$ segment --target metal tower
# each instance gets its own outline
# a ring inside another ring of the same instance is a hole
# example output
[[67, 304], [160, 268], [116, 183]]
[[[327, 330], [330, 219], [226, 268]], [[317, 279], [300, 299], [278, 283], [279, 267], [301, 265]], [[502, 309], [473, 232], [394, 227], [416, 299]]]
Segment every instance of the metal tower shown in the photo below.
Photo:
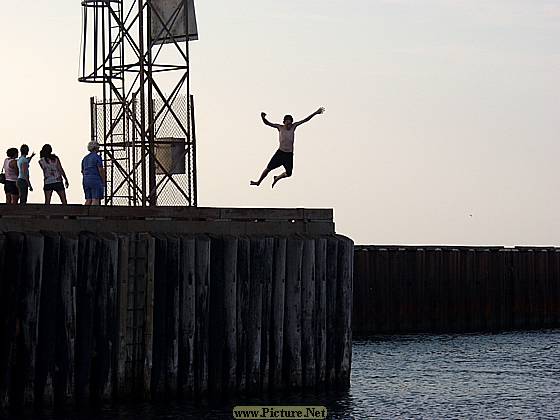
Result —
[[107, 172], [107, 180], [105, 204], [110, 205], [152, 206], [159, 205], [197, 206], [196, 175], [196, 146], [193, 97], [190, 93], [189, 72], [189, 41], [197, 40], [197, 27], [193, 0], [82, 0], [83, 31], [79, 81], [103, 84], [101, 99], [91, 98], [91, 138], [100, 143]]

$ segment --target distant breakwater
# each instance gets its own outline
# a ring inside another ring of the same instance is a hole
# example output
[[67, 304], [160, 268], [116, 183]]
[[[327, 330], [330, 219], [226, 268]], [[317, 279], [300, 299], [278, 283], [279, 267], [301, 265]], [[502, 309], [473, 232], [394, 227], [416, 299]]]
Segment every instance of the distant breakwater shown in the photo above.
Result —
[[495, 332], [518, 329], [560, 328], [560, 248], [519, 247], [515, 248], [491, 247], [455, 247], [355, 246], [353, 329], [355, 334], [446, 333], [473, 332]]

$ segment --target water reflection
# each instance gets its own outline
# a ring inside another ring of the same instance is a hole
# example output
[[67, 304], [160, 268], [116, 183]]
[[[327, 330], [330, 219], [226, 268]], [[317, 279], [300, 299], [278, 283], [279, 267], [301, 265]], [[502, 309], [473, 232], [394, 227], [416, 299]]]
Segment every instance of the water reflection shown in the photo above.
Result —
[[371, 337], [354, 340], [352, 386], [351, 391], [311, 395], [307, 394], [276, 396], [260, 399], [245, 399], [197, 404], [179, 403], [164, 403], [105, 406], [99, 412], [54, 414], [28, 414], [25, 418], [58, 419], [231, 419], [231, 408], [236, 405], [326, 405], [331, 419], [396, 418], [446, 418], [450, 417], [489, 418], [560, 418], [560, 331], [519, 332], [494, 335], [473, 335], [439, 336], [417, 335], [393, 337]]

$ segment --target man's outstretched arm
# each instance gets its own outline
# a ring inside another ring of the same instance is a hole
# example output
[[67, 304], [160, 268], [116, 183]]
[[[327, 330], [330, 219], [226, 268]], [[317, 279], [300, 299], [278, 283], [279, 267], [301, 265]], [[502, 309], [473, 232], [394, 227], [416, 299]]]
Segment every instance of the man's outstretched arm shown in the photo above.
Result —
[[311, 120], [314, 116], [324, 113], [325, 109], [325, 108], [322, 107], [304, 119], [293, 124], [296, 126], [298, 126]]
[[271, 127], [276, 128], [278, 127], [278, 124], [271, 123], [271, 122], [267, 120], [266, 115], [266, 113], [262, 112], [261, 113], [261, 117], [264, 124]]

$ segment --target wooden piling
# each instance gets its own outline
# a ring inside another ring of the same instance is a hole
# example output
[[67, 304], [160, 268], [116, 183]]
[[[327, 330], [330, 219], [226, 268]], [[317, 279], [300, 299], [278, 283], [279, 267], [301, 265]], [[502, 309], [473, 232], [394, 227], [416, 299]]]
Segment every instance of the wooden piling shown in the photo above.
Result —
[[551, 325], [555, 326], [560, 325], [560, 249], [555, 248], [550, 260], [551, 264], [550, 289], [549, 300], [550, 304], [549, 308], [550, 308], [549, 314], [550, 314]]
[[142, 271], [136, 271], [139, 275], [143, 289], [140, 289], [136, 283], [135, 308], [141, 308], [136, 311], [138, 326], [136, 335], [137, 343], [136, 350], [138, 351], [136, 361], [138, 367], [142, 369], [139, 373], [143, 374], [139, 385], [140, 391], [138, 395], [145, 399], [150, 397], [153, 362], [154, 318], [154, 288], [155, 284], [154, 280], [155, 274], [155, 238], [147, 234], [138, 234], [138, 247], [141, 252], [142, 259], [138, 259], [138, 253], [136, 256], [137, 260], [132, 262]]
[[250, 271], [251, 261], [251, 254], [250, 241], [248, 237], [238, 237], [237, 264], [236, 274], [237, 276], [237, 289], [236, 294], [237, 298], [236, 319], [237, 343], [237, 365], [236, 363], [237, 388], [238, 392], [243, 393], [247, 390], [247, 374], [248, 330], [250, 329], [249, 316]]
[[166, 321], [167, 323], [167, 295], [168, 291], [167, 266], [167, 237], [163, 235], [155, 235], [154, 293], [153, 340], [153, 362], [151, 376], [151, 390], [152, 398], [160, 399], [166, 396], [167, 392], [166, 385], [166, 372], [168, 347]]
[[464, 324], [464, 302], [459, 280], [460, 276], [459, 270], [460, 252], [458, 249], [454, 248], [448, 251], [445, 257], [449, 259], [447, 266], [447, 279], [449, 298], [449, 306], [448, 308], [450, 321], [449, 324], [449, 331], [455, 333], [461, 331], [461, 325]]
[[316, 383], [315, 343], [316, 336], [315, 321], [315, 277], [315, 241], [307, 237], [304, 241], [302, 261], [301, 288], [301, 293], [302, 301], [301, 305], [302, 311], [302, 364], [303, 386], [309, 388], [315, 387]]
[[375, 308], [373, 304], [378, 297], [378, 285], [375, 279], [377, 278], [375, 273], [376, 267], [376, 261], [378, 254], [378, 249], [369, 249], [364, 262], [364, 267], [369, 276], [366, 286], [361, 291], [370, 298], [370, 305], [363, 305], [362, 316], [367, 319], [367, 324], [376, 330], [380, 330], [380, 320], [375, 316], [379, 308]]
[[555, 314], [552, 306], [554, 297], [556, 296], [555, 283], [554, 285], [555, 279], [554, 275], [555, 273], [555, 249], [547, 249], [546, 268], [547, 276], [543, 292], [543, 301], [544, 315], [543, 324], [545, 328], [550, 328], [555, 326], [554, 318]]
[[51, 233], [44, 233], [44, 245], [42, 271], [42, 280], [38, 335], [36, 369], [36, 383], [34, 399], [35, 406], [39, 407], [44, 404], [51, 407], [54, 403], [55, 350], [57, 339], [57, 318], [58, 296], [61, 266], [59, 262], [60, 256], [61, 239], [60, 235]]
[[[285, 385], [290, 388], [301, 388], [303, 383], [302, 374], [302, 368], [301, 313], [302, 310], [301, 305], [302, 301], [301, 296], [301, 275], [303, 248], [303, 240], [298, 237], [290, 237], [287, 241], [286, 270], [285, 316], [284, 331], [284, 371]], [[335, 315], [333, 312], [331, 321], [334, 328], [335, 322]], [[336, 291], [336, 273], [333, 282], [335, 286], [334, 291]], [[333, 369], [334, 367], [334, 357], [333, 359]]]
[[223, 377], [222, 389], [226, 394], [234, 394], [237, 384], [237, 302], [236, 294], [237, 292], [237, 278], [238, 242], [237, 238], [230, 236], [224, 237], [224, 254], [223, 265], [224, 287], [224, 299], [223, 303], [224, 307], [224, 332], [223, 369], [222, 373]]
[[9, 402], [8, 397], [8, 369], [9, 351], [12, 332], [11, 333], [12, 326], [10, 310], [10, 298], [14, 297], [12, 292], [13, 286], [10, 280], [6, 262], [6, 246], [7, 240], [4, 234], [0, 233], [0, 325], [0, 415], [5, 414]]
[[501, 271], [500, 276], [502, 280], [502, 285], [503, 295], [501, 301], [502, 308], [501, 309], [501, 331], [508, 330], [513, 328], [513, 273], [513, 251], [503, 249], [499, 251], [502, 255], [501, 262]]
[[167, 394], [166, 398], [177, 398], [178, 374], [178, 356], [179, 334], [179, 314], [180, 310], [179, 301], [180, 263], [179, 255], [180, 251], [180, 239], [176, 236], [170, 235], [167, 240], [168, 244], [167, 263], [167, 295], [166, 304], [169, 309], [166, 313], [166, 337], [168, 349], [167, 350], [165, 367], [166, 381], [166, 390]]
[[376, 253], [374, 263], [374, 274], [377, 279], [377, 288], [376, 298], [373, 304], [376, 306], [375, 313], [378, 323], [380, 333], [386, 333], [390, 331], [388, 317], [391, 309], [388, 300], [388, 295], [390, 294], [389, 253], [388, 249], [384, 248], [380, 248]]
[[118, 238], [118, 329], [117, 370], [116, 385], [118, 398], [123, 398], [132, 394], [134, 380], [131, 373], [132, 356], [130, 344], [127, 339], [129, 331], [129, 285], [133, 288], [134, 279], [130, 279], [129, 264], [131, 240], [134, 247], [134, 239], [129, 235], [120, 235]]
[[99, 239], [92, 234], [84, 233], [79, 235], [78, 274], [76, 289], [76, 339], [75, 396], [77, 404], [82, 404], [90, 401], [91, 370], [92, 358], [94, 351], [94, 319], [96, 288], [98, 282], [100, 257], [99, 256]]
[[205, 236], [198, 236], [196, 239], [196, 275], [195, 279], [196, 301], [195, 305], [196, 309], [195, 344], [195, 362], [196, 392], [197, 396], [205, 395], [208, 391], [208, 353], [209, 331], [209, 310], [210, 264], [210, 239]]
[[[326, 383], [330, 386], [335, 385], [336, 381], [336, 360], [337, 348], [336, 344], [337, 340], [336, 334], [331, 333], [336, 330], [337, 320], [337, 314], [336, 310], [337, 304], [337, 289], [338, 267], [338, 249], [339, 241], [334, 237], [327, 237], [327, 248], [326, 285], [326, 300], [327, 304], [326, 317], [326, 328], [329, 333], [327, 337], [326, 350]], [[291, 257], [296, 262], [297, 249]], [[285, 329], [285, 337], [289, 334]], [[289, 309], [287, 305], [286, 310]]]
[[497, 249], [489, 249], [488, 261], [489, 271], [487, 291], [487, 312], [486, 329], [487, 331], [498, 332], [501, 328], [501, 299], [504, 293], [503, 286], [503, 280], [501, 276], [501, 271], [500, 266], [502, 262], [500, 257], [502, 256]]
[[525, 282], [526, 282], [527, 298], [526, 303], [528, 328], [535, 329], [538, 327], [537, 318], [538, 307], [537, 300], [537, 278], [535, 270], [535, 255], [536, 253], [534, 249], [528, 249], [526, 253], [526, 275]]
[[155, 239], [146, 234], [134, 234], [121, 239], [121, 249], [124, 253], [120, 260], [120, 275], [126, 277], [126, 282], [121, 283], [119, 299], [121, 303], [120, 314], [121, 335], [120, 366], [122, 363], [119, 391], [122, 398], [140, 397], [145, 398], [150, 395], [152, 356], [153, 302], [154, 263], [155, 255]]
[[247, 391], [253, 394], [259, 392], [262, 384], [261, 371], [261, 356], [263, 292], [264, 283], [267, 275], [266, 268], [267, 264], [266, 259], [266, 240], [263, 238], [252, 238], [250, 244], [250, 259], [251, 257], [250, 274], [249, 299], [247, 303], [248, 307], [248, 326], [252, 326], [246, 330], [247, 338], [247, 356], [246, 360], [247, 366]]
[[118, 238], [112, 234], [99, 235], [98, 254], [98, 274], [96, 279], [95, 292], [93, 336], [93, 353], [91, 361], [91, 388], [92, 399], [95, 403], [105, 400], [109, 400], [115, 395], [113, 386], [116, 373], [117, 356], [115, 344], [118, 340], [117, 319], [117, 298]]
[[270, 361], [269, 365], [270, 369], [270, 388], [276, 390], [282, 387], [283, 348], [284, 342], [284, 324], [286, 269], [286, 238], [276, 238], [274, 245], [274, 261], [273, 272], [272, 295], [271, 322], [271, 338]]
[[437, 298], [440, 303], [438, 316], [439, 318], [439, 325], [433, 330], [443, 333], [447, 333], [451, 331], [453, 313], [451, 303], [451, 283], [449, 266], [450, 260], [449, 256], [450, 250], [446, 249], [441, 249], [439, 253], [440, 257], [439, 262], [439, 268], [440, 286], [437, 294]]
[[211, 237], [210, 276], [209, 305], [210, 309], [209, 314], [209, 331], [208, 358], [209, 364], [208, 369], [209, 373], [208, 382], [210, 393], [218, 395], [222, 393], [223, 388], [224, 366], [224, 362], [223, 358], [225, 350], [225, 315], [226, 309], [224, 304], [225, 300], [224, 239], [221, 237]]
[[[3, 336], [0, 342], [0, 403], [3, 409], [20, 409], [23, 405], [23, 374], [17, 371], [16, 356], [18, 349], [18, 341], [16, 335], [16, 328], [21, 331], [20, 280], [23, 274], [24, 250], [24, 234], [9, 231], [5, 238], [5, 261], [2, 284], [2, 293], [0, 297], [2, 301], [1, 309], [3, 313]], [[13, 381], [15, 375], [18, 379]]]
[[195, 350], [194, 346], [195, 342], [195, 323], [196, 311], [195, 307], [196, 297], [195, 285], [196, 265], [196, 242], [194, 237], [181, 237], [180, 269], [180, 299], [179, 342], [179, 362], [178, 366], [179, 372], [178, 378], [179, 384], [179, 395], [183, 398], [193, 398], [195, 382], [194, 361]]
[[489, 295], [491, 282], [492, 280], [490, 276], [490, 250], [486, 248], [477, 250], [476, 254], [477, 266], [477, 271], [476, 282], [477, 286], [476, 295], [476, 300], [478, 308], [479, 317], [477, 318], [478, 324], [476, 327], [476, 331], [483, 331], [491, 325], [490, 317], [492, 313], [491, 300]]
[[415, 324], [414, 332], [425, 332], [429, 331], [430, 325], [429, 313], [426, 307], [429, 303], [429, 297], [427, 291], [427, 271], [426, 266], [427, 262], [426, 251], [423, 247], [416, 250], [416, 284], [417, 296], [415, 300], [418, 307], [417, 312], [417, 318]]
[[336, 365], [337, 383], [339, 387], [346, 388], [350, 386], [351, 357], [352, 357], [352, 330], [351, 319], [353, 295], [353, 251], [354, 243], [349, 239], [338, 235], [339, 245], [338, 252], [337, 299], [337, 324], [338, 344]]
[[[413, 325], [415, 317], [413, 299], [416, 287], [414, 274], [415, 266], [415, 252], [408, 249], [403, 249], [401, 252], [401, 258], [399, 262], [401, 269], [401, 279], [402, 279], [399, 297], [400, 312], [399, 321], [399, 331], [406, 333], [410, 333], [414, 330]], [[353, 285], [357, 285], [355, 278], [353, 284]], [[355, 268], [353, 272], [357, 272]], [[353, 294], [357, 294], [355, 290]]]
[[513, 324], [515, 329], [523, 329], [529, 327], [528, 293], [528, 251], [520, 249], [514, 253], [514, 265], [516, 268], [514, 274], [514, 320]]
[[535, 259], [534, 267], [535, 273], [535, 282], [534, 313], [532, 317], [535, 323], [536, 328], [538, 328], [546, 325], [545, 321], [547, 317], [545, 301], [545, 297], [549, 288], [548, 256], [548, 249], [540, 249], [535, 251], [534, 259]]
[[402, 266], [400, 259], [401, 254], [398, 249], [388, 250], [387, 288], [386, 287], [387, 314], [386, 325], [387, 331], [399, 331], [400, 306], [399, 297], [401, 292], [403, 279], [401, 273], [403, 267]]
[[20, 321], [20, 329], [23, 339], [22, 346], [17, 350], [22, 352], [22, 365], [18, 367], [19, 372], [24, 382], [24, 404], [29, 405], [33, 404], [36, 387], [36, 361], [38, 338], [39, 318], [43, 262], [44, 239], [42, 235], [34, 233], [26, 233], [24, 236], [24, 254], [22, 271], [22, 275], [20, 279], [18, 298], [20, 309], [19, 317]]
[[466, 300], [466, 305], [468, 314], [467, 331], [472, 332], [479, 330], [480, 320], [480, 308], [477, 294], [476, 267], [476, 251], [470, 248], [465, 250], [464, 259], [464, 280]]
[[327, 327], [327, 289], [326, 285], [327, 281], [326, 273], [327, 267], [327, 238], [320, 238], [315, 240], [315, 298], [314, 317], [315, 323], [314, 327], [315, 331], [315, 359], [316, 365], [315, 369], [316, 373], [316, 383], [318, 387], [324, 388], [326, 380], [326, 369]]
[[153, 397], [157, 399], [167, 399], [176, 397], [177, 391], [178, 359], [179, 296], [179, 239], [173, 236], [165, 235], [156, 235], [155, 239], [154, 298], [154, 319], [153, 364], [151, 381], [151, 392]]
[[74, 402], [74, 393], [76, 386], [75, 378], [76, 348], [76, 330], [77, 326], [76, 311], [77, 302], [76, 290], [78, 279], [78, 268], [79, 240], [77, 235], [71, 234], [62, 234], [60, 240], [59, 269], [59, 286], [57, 290], [57, 300], [55, 361], [54, 392], [55, 405], [60, 406]]
[[264, 241], [264, 250], [262, 272], [263, 270], [262, 304], [261, 335], [260, 365], [261, 379], [261, 391], [265, 392], [269, 390], [270, 370], [271, 324], [272, 294], [273, 271], [274, 259], [274, 238], [267, 238]]
[[[355, 257], [356, 277], [360, 279], [356, 283], [355, 293], [363, 296], [366, 294], [369, 287], [369, 282], [372, 280], [367, 266], [367, 262], [370, 253], [367, 248], [362, 248], [356, 253]], [[355, 322], [354, 324], [358, 333], [360, 333], [362, 328], [365, 330], [372, 328], [369, 324], [369, 318], [365, 313], [367, 306], [366, 302], [372, 302], [364, 297], [364, 299], [360, 299], [354, 307], [352, 316]]]

